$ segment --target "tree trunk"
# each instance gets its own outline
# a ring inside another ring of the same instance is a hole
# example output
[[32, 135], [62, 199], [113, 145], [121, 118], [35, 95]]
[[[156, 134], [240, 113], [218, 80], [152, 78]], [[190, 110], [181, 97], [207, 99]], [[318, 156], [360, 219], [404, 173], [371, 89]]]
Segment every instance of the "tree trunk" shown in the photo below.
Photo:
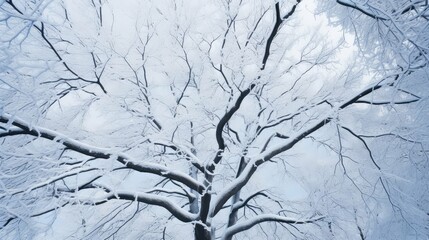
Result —
[[[233, 196], [231, 202], [231, 211], [229, 215], [228, 224], [227, 226], [230, 227], [236, 224], [238, 217], [237, 215], [238, 211], [235, 211], [234, 208], [234, 204], [235, 204], [240, 201], [240, 195], [241, 191], [240, 190], [235, 194]], [[243, 156], [240, 160], [239, 168], [237, 172], [236, 178], [239, 176], [247, 164], [246, 163], [244, 158]], [[232, 236], [228, 237], [227, 236], [226, 240], [231, 240], [232, 238]]]
[[195, 240], [211, 240], [215, 238], [213, 237], [212, 239], [212, 234], [210, 230], [209, 230], [207, 226], [201, 223], [196, 223], [195, 226]]

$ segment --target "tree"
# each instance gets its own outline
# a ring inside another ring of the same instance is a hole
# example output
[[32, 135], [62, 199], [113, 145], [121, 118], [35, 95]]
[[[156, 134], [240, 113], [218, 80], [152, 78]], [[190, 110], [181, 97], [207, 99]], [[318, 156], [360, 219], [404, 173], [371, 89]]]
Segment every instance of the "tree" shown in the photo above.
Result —
[[429, 208], [428, 183], [428, 93], [428, 8], [424, 1], [385, 3], [377, 1], [339, 1], [319, 4], [309, 1], [172, 1], [129, 1], [122, 3], [111, 1], [19, 1], [5, 0], [0, 3], [1, 33], [0, 90], [0, 152], [0, 235], [2, 239], [54, 238], [105, 239], [121, 236], [131, 239], [187, 239], [193, 234], [196, 239], [296, 238], [301, 239], [396, 239], [428, 237]]

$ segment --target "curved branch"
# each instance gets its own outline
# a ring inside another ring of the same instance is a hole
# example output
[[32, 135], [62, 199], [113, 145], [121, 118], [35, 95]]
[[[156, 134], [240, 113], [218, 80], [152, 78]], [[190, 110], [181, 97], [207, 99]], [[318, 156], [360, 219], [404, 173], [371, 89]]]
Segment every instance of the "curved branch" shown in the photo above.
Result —
[[[147, 193], [140, 193], [142, 192], [137, 193], [126, 191], [113, 191], [105, 195], [104, 197], [100, 198], [100, 201], [95, 201], [101, 203], [110, 200], [114, 199], [136, 201], [141, 202], [146, 204], [159, 206], [164, 208], [170, 212], [174, 216], [181, 221], [185, 222], [189, 222], [197, 220], [199, 214], [193, 214], [188, 212], [181, 208], [171, 201], [166, 197]], [[79, 199], [79, 201], [84, 201], [81, 199]], [[88, 200], [92, 202], [91, 198]]]
[[196, 168], [203, 173], [204, 173], [204, 169], [203, 165], [197, 156], [190, 151], [190, 150], [183, 146], [170, 142], [165, 142], [157, 141], [152, 143], [156, 144], [154, 145], [159, 145], [165, 147], [167, 147], [181, 154], [185, 155], [187, 160]]
[[[225, 126], [239, 108], [245, 97], [257, 86], [254, 82], [245, 90], [241, 92], [233, 107], [228, 111], [225, 114], [220, 120], [216, 128], [216, 138], [218, 145], [218, 151], [214, 160], [213, 159], [214, 164], [210, 164], [207, 168], [212, 173], [215, 167], [214, 165], [219, 163], [222, 158], [221, 155], [225, 148], [225, 143], [222, 134]], [[275, 4], [275, 19], [274, 26], [267, 40], [260, 70], [264, 70], [269, 57], [271, 52], [271, 47], [275, 37], [280, 29], [282, 23], [287, 19], [293, 15], [297, 6], [302, 0], [297, 0], [297, 3], [292, 7], [291, 11], [287, 13], [284, 17], [281, 17], [280, 8], [280, 4], [278, 3]], [[261, 76], [256, 77], [259, 79]]]
[[185, 193], [170, 189], [158, 188], [152, 188], [154, 189], [147, 190], [146, 193], [163, 193], [168, 194], [173, 196], [174, 195], [185, 197], [192, 200], [196, 198], [196, 196], [187, 192], [185, 192]]
[[[321, 120], [287, 138], [287, 141], [263, 152], [250, 160], [240, 176], [239, 176], [228, 185], [224, 189], [218, 196], [215, 203], [212, 207], [210, 212], [212, 216], [216, 215], [222, 208], [226, 201], [244, 186], [245, 186], [260, 165], [268, 161], [277, 155], [290, 149], [297, 143], [322, 127], [331, 122], [333, 116], [343, 109], [351, 105], [363, 97], [386, 85], [392, 84], [388, 83], [386, 84], [377, 84], [367, 88], [338, 106], [333, 108], [331, 112], [327, 113]], [[395, 75], [393, 81], [396, 81], [399, 77], [399, 75]]]
[[[58, 209], [59, 208], [63, 207], [69, 204], [68, 202], [54, 208], [50, 208], [46, 210], [30, 215], [31, 218], [41, 216], [45, 214], [49, 213]], [[20, 218], [17, 216], [13, 216], [6, 220], [4, 224], [1, 227], [0, 225], [0, 230], [1, 230], [11, 223], [14, 220]]]
[[279, 202], [279, 201], [272, 199], [268, 194], [264, 193], [266, 191], [264, 190], [260, 190], [262, 191], [258, 191], [247, 197], [244, 201], [242, 200], [239, 202], [233, 205], [232, 210], [233, 211], [237, 211], [241, 208], [242, 208], [249, 204], [247, 203], [251, 200], [257, 197], [258, 196], [262, 196], [270, 200], [274, 201], [281, 206], [281, 205]]
[[6, 113], [3, 113], [0, 117], [0, 122], [4, 123], [8, 123], [25, 131], [27, 135], [30, 135], [43, 138], [57, 142], [76, 152], [89, 156], [104, 159], [114, 158], [117, 161], [129, 168], [139, 172], [150, 173], [180, 182], [192, 189], [202, 193], [205, 188], [202, 184], [186, 174], [166, 167], [162, 165], [153, 163], [148, 163], [134, 160], [133, 158], [122, 152], [115, 152], [114, 150], [107, 148], [102, 148], [93, 146], [86, 144], [55, 131], [42, 127], [34, 126], [19, 118]]
[[69, 177], [79, 175], [77, 174], [85, 173], [87, 172], [100, 170], [99, 168], [89, 167], [90, 168], [78, 169], [75, 171], [68, 171], [63, 174], [50, 178], [40, 183], [34, 185], [24, 190], [18, 190], [14, 192], [10, 193], [5, 193], [1, 195], [0, 196], [0, 197], [6, 195], [14, 195], [25, 192], [29, 192], [43, 187], [53, 183], [64, 179]]
[[323, 216], [315, 218], [302, 220], [291, 218], [281, 216], [274, 214], [261, 214], [252, 219], [244, 221], [228, 228], [227, 229], [222, 239], [227, 239], [240, 232], [245, 231], [261, 223], [270, 221], [273, 222], [285, 223], [290, 224], [302, 224], [313, 223], [321, 220], [324, 218]]
[[26, 133], [26, 131], [19, 129], [11, 129], [5, 132], [1, 132], [0, 134], [0, 138], [5, 137], [14, 136], [21, 135], [25, 135]]
[[410, 100], [407, 100], [395, 102], [391, 101], [373, 102], [374, 101], [361, 100], [355, 102], [357, 103], [373, 105], [392, 105], [392, 104], [396, 105], [400, 105], [413, 103], [418, 101], [421, 99], [414, 99]]
[[225, 143], [222, 135], [224, 127], [234, 114], [240, 107], [244, 99], [256, 85], [257, 84], [251, 84], [247, 89], [240, 93], [240, 94], [234, 105], [220, 120], [216, 128], [216, 139], [218, 144], [218, 148], [219, 150], [217, 155], [214, 161], [217, 164], [220, 160], [220, 154], [225, 148]]
[[376, 166], [378, 170], [381, 170], [380, 166], [377, 163], [374, 158], [371, 150], [365, 140], [360, 136], [355, 133], [350, 129], [344, 126], [340, 126], [356, 138], [362, 142], [368, 152], [369, 155], [371, 160], [375, 166]]
[[337, 3], [346, 7], [349, 7], [358, 11], [374, 19], [387, 20], [389, 20], [385, 17], [382, 17], [377, 14], [371, 9], [368, 7], [363, 6], [359, 5], [354, 2], [350, 0], [337, 0]]

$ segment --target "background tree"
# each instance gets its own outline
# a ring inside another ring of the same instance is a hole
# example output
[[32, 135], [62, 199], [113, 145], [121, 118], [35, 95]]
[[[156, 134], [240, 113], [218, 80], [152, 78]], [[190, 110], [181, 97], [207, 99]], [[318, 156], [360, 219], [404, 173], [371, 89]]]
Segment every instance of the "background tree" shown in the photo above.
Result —
[[131, 239], [184, 239], [194, 235], [195, 239], [281, 239], [288, 238], [311, 239], [399, 239], [428, 237], [428, 160], [427, 59], [428, 37], [427, 4], [420, 2], [339, 1], [319, 4], [309, 1], [139, 1], [17, 1], [0, 1], [0, 93], [1, 99], [0, 152], [0, 237], [7, 239], [49, 238], [104, 239], [119, 237]]

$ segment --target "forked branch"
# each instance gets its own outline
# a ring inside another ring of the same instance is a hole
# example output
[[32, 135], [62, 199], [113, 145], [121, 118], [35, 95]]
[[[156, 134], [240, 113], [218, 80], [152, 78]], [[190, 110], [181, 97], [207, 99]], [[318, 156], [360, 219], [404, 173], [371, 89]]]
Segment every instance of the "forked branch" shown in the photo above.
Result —
[[307, 219], [298, 219], [290, 218], [273, 214], [261, 214], [251, 219], [237, 223], [237, 224], [230, 227], [226, 230], [224, 235], [221, 239], [228, 239], [232, 237], [234, 235], [240, 232], [245, 231], [257, 225], [258, 224], [265, 222], [273, 222], [284, 223], [293, 225], [300, 224], [314, 223], [323, 219], [324, 218], [323, 216], [315, 218]]
[[173, 180], [177, 181], [200, 193], [204, 191], [204, 186], [193, 178], [184, 173], [171, 169], [159, 164], [137, 161], [123, 152], [118, 152], [108, 148], [102, 148], [86, 144], [55, 131], [43, 127], [33, 126], [27, 122], [19, 118], [6, 113], [3, 113], [0, 117], [0, 123], [7, 123], [19, 128], [28, 135], [44, 138], [61, 144], [73, 151], [89, 156], [102, 159], [114, 159], [130, 169], [140, 172], [153, 174]]

